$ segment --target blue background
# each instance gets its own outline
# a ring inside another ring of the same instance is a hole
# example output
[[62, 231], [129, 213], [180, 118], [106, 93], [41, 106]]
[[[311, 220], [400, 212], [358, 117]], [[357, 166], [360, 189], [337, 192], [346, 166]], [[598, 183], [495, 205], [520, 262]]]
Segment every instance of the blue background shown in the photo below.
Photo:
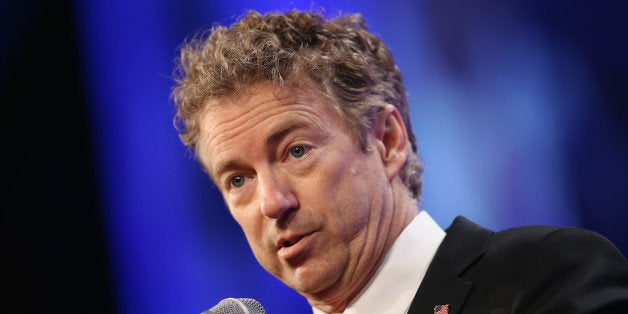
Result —
[[[233, 221], [215, 187], [181, 144], [171, 123], [175, 109], [170, 97], [177, 47], [188, 37], [217, 23], [228, 25], [249, 8], [261, 11], [314, 8], [334, 17], [339, 11], [363, 13], [371, 30], [390, 46], [404, 75], [410, 103], [413, 128], [419, 140], [419, 151], [426, 164], [422, 205], [444, 229], [460, 213], [491, 229], [533, 224], [581, 226], [608, 236], [624, 253], [628, 252], [628, 141], [628, 38], [626, 5], [619, 2], [593, 3], [582, 1], [471, 2], [425, 0], [385, 1], [94, 1], [48, 3], [35, 0], [22, 5], [2, 3], [3, 30], [2, 119], [6, 172], [3, 194], [3, 245], [12, 267], [6, 270], [16, 305], [35, 311], [89, 307], [91, 312], [144, 313], [199, 313], [226, 297], [249, 297], [259, 300], [270, 313], [308, 313], [306, 301], [262, 270], [252, 255], [238, 225]], [[61, 171], [46, 174], [58, 163], [68, 163]], [[50, 136], [63, 125], [79, 127]], [[57, 97], [53, 91], [70, 91]]]

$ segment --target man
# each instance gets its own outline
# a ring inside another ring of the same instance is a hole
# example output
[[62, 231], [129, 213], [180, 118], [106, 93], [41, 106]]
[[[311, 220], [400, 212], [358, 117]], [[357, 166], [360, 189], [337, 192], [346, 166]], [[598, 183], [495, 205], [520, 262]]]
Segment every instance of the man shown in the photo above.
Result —
[[408, 107], [401, 75], [387, 46], [368, 31], [360, 15], [347, 15], [329, 21], [316, 14], [292, 11], [262, 15], [252, 11], [230, 28], [215, 27], [208, 37], [190, 41], [182, 48], [178, 84], [174, 91], [178, 125], [183, 142], [194, 150], [198, 159], [221, 192], [234, 218], [240, 224], [257, 260], [270, 273], [305, 297], [317, 313], [628, 313], [628, 265], [617, 249], [604, 238], [584, 230], [543, 227], [520, 228], [494, 233], [459, 216], [445, 233], [419, 206], [422, 168], [409, 120]]

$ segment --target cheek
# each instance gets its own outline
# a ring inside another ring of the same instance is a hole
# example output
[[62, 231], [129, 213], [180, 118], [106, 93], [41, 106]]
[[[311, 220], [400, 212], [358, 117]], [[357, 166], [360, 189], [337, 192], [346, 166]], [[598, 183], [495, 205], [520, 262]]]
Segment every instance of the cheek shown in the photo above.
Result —
[[265, 240], [267, 240], [262, 222], [247, 221], [246, 223], [240, 223], [250, 248], [255, 258], [262, 267], [269, 273], [281, 279], [282, 269], [282, 265], [278, 260], [272, 246]]
[[382, 193], [384, 193], [386, 181], [383, 167], [377, 158], [373, 157], [366, 157], [348, 167], [346, 172], [338, 189], [338, 197], [343, 200], [347, 207], [344, 213], [345, 218], [354, 229], [359, 229], [367, 225], [370, 217], [377, 212], [382, 205]]
[[262, 266], [267, 267], [267, 261], [271, 252], [269, 246], [264, 244], [265, 239], [263, 227], [261, 222], [251, 221], [246, 221], [244, 222], [239, 222], [242, 229], [249, 245], [256, 258]]
[[235, 212], [231, 211], [232, 215], [236, 221], [240, 226], [247, 237], [252, 236], [258, 235], [261, 231], [261, 223], [260, 219], [255, 216], [257, 215], [252, 214], [251, 211], [243, 210]]
[[338, 219], [343, 224], [342, 228], [348, 240], [354, 239], [359, 234], [364, 231], [368, 221], [367, 217], [370, 210], [367, 192], [362, 187], [360, 183], [346, 182], [346, 181], [338, 188], [336, 198], [338, 203], [337, 212]]
[[347, 237], [350, 239], [362, 232], [367, 224], [369, 215], [372, 210], [374, 193], [377, 193], [375, 186], [374, 176], [368, 175], [376, 169], [369, 168], [368, 158], [356, 158], [357, 162], [347, 163], [343, 164], [332, 178], [335, 182], [330, 190], [330, 199], [334, 201], [335, 214], [342, 225]]
[[230, 210], [231, 214], [236, 222], [238, 223], [251, 247], [254, 248], [260, 245], [262, 236], [262, 224], [261, 220], [255, 217], [249, 210], [242, 209]]

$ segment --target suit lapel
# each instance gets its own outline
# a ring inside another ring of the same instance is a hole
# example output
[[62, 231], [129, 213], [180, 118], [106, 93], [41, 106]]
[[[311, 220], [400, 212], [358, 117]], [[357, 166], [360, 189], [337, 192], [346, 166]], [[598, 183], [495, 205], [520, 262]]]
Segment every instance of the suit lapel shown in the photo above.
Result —
[[462, 279], [457, 276], [441, 264], [431, 264], [429, 270], [420, 287], [412, 303], [408, 313], [417, 313], [432, 314], [435, 306], [440, 305], [449, 304], [449, 314], [457, 313], [464, 303], [468, 294], [473, 286], [473, 283]]
[[408, 313], [413, 314], [434, 313], [434, 306], [439, 305], [449, 304], [449, 314], [459, 313], [462, 308], [467, 297], [473, 286], [473, 283], [461, 278], [462, 273], [486, 253], [486, 245], [488, 238], [493, 232], [483, 228], [459, 215], [446, 231], [447, 235], [441, 244], [413, 300]]

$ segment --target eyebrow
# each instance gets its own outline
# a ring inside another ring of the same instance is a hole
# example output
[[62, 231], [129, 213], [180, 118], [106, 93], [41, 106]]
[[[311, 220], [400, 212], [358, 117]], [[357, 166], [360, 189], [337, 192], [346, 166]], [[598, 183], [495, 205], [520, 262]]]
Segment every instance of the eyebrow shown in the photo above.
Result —
[[307, 124], [299, 121], [294, 121], [284, 125], [280, 128], [272, 133], [265, 141], [266, 147], [269, 147], [275, 145], [283, 138], [295, 130], [300, 129], [308, 129], [312, 128]]
[[[245, 167], [245, 166], [244, 162], [238, 159], [233, 159], [235, 160], [229, 160], [223, 163], [219, 164], [216, 168], [215, 174], [213, 177], [214, 177], [214, 181], [218, 182], [219, 177], [220, 178], [221, 174], [228, 171], [232, 169], [239, 169]], [[207, 171], [210, 175], [212, 178], [211, 172]]]

